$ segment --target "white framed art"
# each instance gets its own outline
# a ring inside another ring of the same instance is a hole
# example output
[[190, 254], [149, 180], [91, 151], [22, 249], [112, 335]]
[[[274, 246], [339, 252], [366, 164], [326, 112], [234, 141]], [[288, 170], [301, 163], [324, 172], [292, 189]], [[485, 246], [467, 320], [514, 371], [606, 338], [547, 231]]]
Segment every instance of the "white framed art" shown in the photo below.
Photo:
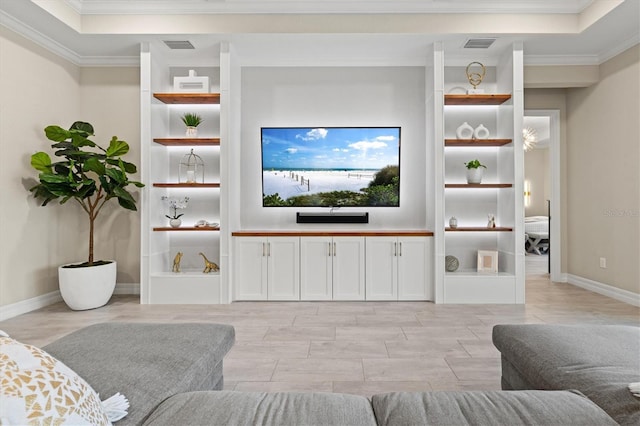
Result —
[[498, 273], [498, 252], [489, 250], [478, 250], [477, 259], [477, 271], [485, 273]]

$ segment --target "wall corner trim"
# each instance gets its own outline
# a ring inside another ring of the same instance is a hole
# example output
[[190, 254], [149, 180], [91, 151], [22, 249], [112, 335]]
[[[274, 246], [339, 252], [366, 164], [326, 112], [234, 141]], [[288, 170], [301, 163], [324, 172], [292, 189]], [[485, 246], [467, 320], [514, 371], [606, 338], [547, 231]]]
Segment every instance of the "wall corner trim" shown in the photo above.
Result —
[[568, 283], [582, 288], [614, 299], [634, 306], [640, 307], [640, 294], [617, 288], [607, 284], [602, 283], [578, 276], [571, 274], [567, 274], [567, 281]]

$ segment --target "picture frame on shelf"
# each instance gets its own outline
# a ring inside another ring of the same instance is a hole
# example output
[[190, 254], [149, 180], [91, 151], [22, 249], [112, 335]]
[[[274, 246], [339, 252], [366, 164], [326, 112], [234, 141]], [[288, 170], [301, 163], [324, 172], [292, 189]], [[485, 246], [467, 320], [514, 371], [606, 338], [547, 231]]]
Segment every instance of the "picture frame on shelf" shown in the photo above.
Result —
[[477, 257], [477, 272], [482, 273], [498, 273], [498, 252], [490, 250], [478, 250]]

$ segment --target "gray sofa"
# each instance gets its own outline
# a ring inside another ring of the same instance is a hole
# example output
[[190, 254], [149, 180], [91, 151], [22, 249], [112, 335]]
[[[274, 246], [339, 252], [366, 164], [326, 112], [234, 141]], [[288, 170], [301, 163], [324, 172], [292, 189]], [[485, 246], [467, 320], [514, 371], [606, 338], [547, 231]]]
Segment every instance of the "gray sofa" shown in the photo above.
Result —
[[493, 330], [493, 343], [501, 353], [502, 363], [502, 388], [506, 390], [544, 390], [577, 389], [605, 411], [621, 425], [640, 425], [640, 398], [634, 397], [628, 389], [629, 383], [640, 382], [640, 327], [608, 325], [496, 325]]
[[77, 372], [104, 398], [119, 391], [130, 400], [129, 414], [118, 425], [268, 425], [412, 425], [416, 424], [455, 425], [475, 424], [512, 425], [540, 424], [613, 425], [617, 424], [606, 412], [579, 392], [567, 390], [543, 391], [536, 390], [476, 392], [429, 392], [393, 393], [374, 395], [370, 400], [362, 396], [330, 393], [268, 393], [223, 391], [223, 358], [234, 343], [234, 330], [230, 326], [210, 324], [147, 324], [107, 323], [87, 327], [62, 338], [44, 348]]

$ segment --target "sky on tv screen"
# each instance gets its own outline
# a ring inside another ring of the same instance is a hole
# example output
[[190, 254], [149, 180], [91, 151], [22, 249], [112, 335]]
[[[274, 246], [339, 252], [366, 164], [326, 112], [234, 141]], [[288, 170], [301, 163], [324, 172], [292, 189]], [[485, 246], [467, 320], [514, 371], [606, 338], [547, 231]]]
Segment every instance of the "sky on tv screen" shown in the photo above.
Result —
[[399, 165], [399, 155], [400, 127], [387, 127], [385, 128], [262, 128], [262, 165], [264, 170], [378, 170], [388, 165]]

